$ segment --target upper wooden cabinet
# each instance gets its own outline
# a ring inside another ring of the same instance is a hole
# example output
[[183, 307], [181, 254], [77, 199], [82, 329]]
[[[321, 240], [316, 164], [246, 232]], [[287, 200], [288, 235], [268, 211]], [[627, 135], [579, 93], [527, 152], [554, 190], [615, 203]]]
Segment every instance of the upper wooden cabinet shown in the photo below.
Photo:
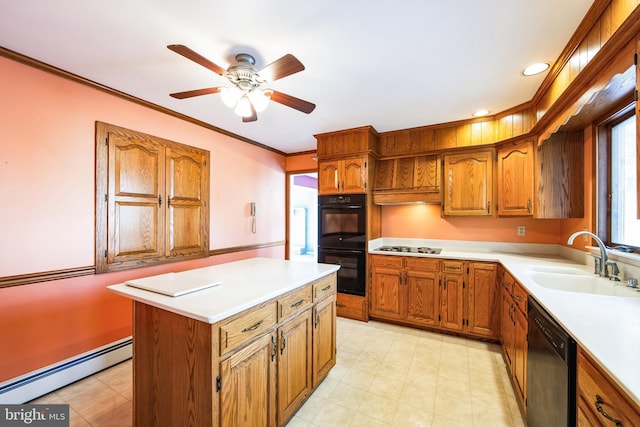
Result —
[[320, 159], [328, 157], [338, 157], [346, 155], [373, 153], [377, 153], [378, 147], [379, 136], [373, 127], [369, 126], [315, 135], [317, 142], [317, 154]]
[[497, 215], [502, 216], [533, 216], [534, 198], [534, 144], [532, 140], [525, 140], [501, 147], [497, 150]]
[[182, 258], [208, 256], [209, 210], [208, 204], [209, 188], [208, 151], [199, 149], [126, 129], [98, 122], [96, 126], [96, 272], [105, 272], [156, 264]]
[[537, 201], [536, 218], [584, 218], [584, 135], [582, 130], [569, 132], [561, 132], [554, 134], [539, 146], [537, 152], [536, 171], [538, 196]]
[[489, 216], [493, 214], [492, 208], [493, 186], [493, 164], [494, 150], [482, 150], [455, 154], [443, 154], [443, 216]]
[[376, 165], [375, 180], [373, 187], [373, 198], [375, 204], [396, 204], [417, 202], [430, 203], [440, 203], [441, 197], [441, 163], [440, 156], [434, 155], [423, 155], [421, 156], [379, 160]]
[[367, 192], [368, 171], [368, 156], [361, 156], [346, 158], [341, 160], [319, 161], [318, 184], [318, 192], [320, 195], [325, 194], [332, 194], [363, 193]]

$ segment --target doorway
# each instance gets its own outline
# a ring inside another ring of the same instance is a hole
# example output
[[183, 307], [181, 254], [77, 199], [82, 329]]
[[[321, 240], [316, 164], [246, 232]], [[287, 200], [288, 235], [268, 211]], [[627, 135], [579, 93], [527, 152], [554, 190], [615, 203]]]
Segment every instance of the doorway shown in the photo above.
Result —
[[289, 220], [288, 229], [289, 240], [288, 249], [288, 259], [299, 261], [317, 262], [317, 226], [318, 222], [317, 187], [317, 172], [309, 172], [305, 173], [299, 173], [289, 174], [289, 209], [288, 216]]

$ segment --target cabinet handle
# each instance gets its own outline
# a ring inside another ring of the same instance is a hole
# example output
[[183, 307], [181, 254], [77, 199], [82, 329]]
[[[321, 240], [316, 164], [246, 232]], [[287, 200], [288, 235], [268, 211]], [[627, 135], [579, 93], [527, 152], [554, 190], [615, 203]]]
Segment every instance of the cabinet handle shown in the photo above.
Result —
[[518, 302], [522, 300], [522, 298], [518, 295], [513, 295], [513, 299], [516, 301], [518, 301]]
[[158, 197], [159, 203], [159, 207], [163, 206], [162, 205], [162, 198], [160, 194]]
[[531, 199], [528, 199], [527, 204], [527, 209], [528, 213], [531, 213]]
[[489, 215], [491, 212], [491, 202], [488, 202], [487, 207], [488, 205], [487, 212]]
[[242, 333], [244, 333], [255, 330], [259, 328], [263, 322], [263, 320], [260, 320], [260, 321], [253, 325], [253, 326], [246, 328], [245, 327], [242, 331]]
[[299, 306], [303, 304], [305, 300], [303, 299], [302, 299], [297, 302], [290, 305], [290, 308], [294, 308]]
[[273, 351], [272, 350], [271, 361], [274, 361], [275, 357], [277, 354], [277, 344], [276, 340], [275, 335], [272, 334], [271, 338]]
[[331, 288], [331, 284], [328, 285], [320, 290], [323, 292], [327, 291]]
[[606, 413], [602, 407], [603, 404], [605, 404], [604, 400], [602, 399], [600, 395], [596, 395], [596, 400], [594, 404], [598, 412], [601, 414], [606, 418], [614, 423], [615, 423], [616, 427], [622, 427], [622, 422]]
[[286, 339], [282, 330], [281, 332], [281, 343], [280, 354], [282, 355], [284, 350], [286, 347]]
[[320, 317], [318, 312], [316, 308], [315, 318], [316, 316], [314, 328], [315, 327], [316, 329], [320, 321]]

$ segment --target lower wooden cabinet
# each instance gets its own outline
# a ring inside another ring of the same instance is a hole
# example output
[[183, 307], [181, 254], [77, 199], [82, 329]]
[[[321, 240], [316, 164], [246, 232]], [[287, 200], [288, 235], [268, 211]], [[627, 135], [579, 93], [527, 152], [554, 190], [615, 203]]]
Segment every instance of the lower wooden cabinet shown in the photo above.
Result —
[[340, 293], [337, 294], [336, 310], [337, 316], [364, 321], [368, 321], [368, 306], [366, 297]]
[[[281, 424], [289, 420], [310, 394], [312, 389], [312, 337], [311, 310], [308, 309], [287, 321], [277, 330], [278, 339], [277, 364], [277, 373], [278, 419]], [[259, 425], [249, 423], [245, 425]], [[246, 399], [250, 395], [244, 395]]]
[[336, 297], [333, 295], [318, 302], [314, 310], [313, 327], [313, 376], [312, 381], [313, 387], [316, 387], [327, 375], [331, 369], [336, 363]]
[[506, 271], [502, 273], [502, 301], [501, 332], [503, 355], [518, 399], [522, 409], [526, 410], [527, 345], [528, 322], [527, 315], [527, 294], [520, 284], [511, 277]]
[[377, 319], [395, 321], [408, 325], [435, 328], [494, 339], [499, 339], [499, 305], [496, 278], [497, 265], [493, 263], [468, 262], [460, 260], [444, 260], [435, 258], [381, 255], [373, 254], [370, 259], [371, 271], [370, 316]]
[[246, 426], [276, 426], [276, 360], [275, 355], [276, 339], [275, 332], [267, 334], [220, 363], [220, 425], [225, 426], [235, 427]]
[[578, 347], [577, 368], [577, 425], [582, 427], [636, 426], [640, 426], [640, 408], [616, 384], [581, 347]]

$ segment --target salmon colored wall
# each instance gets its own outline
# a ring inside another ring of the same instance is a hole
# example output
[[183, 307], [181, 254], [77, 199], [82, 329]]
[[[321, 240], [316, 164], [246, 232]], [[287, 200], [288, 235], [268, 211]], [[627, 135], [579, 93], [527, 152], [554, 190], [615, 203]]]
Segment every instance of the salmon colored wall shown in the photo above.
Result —
[[313, 169], [317, 170], [318, 166], [317, 159], [317, 155], [316, 151], [311, 153], [307, 153], [287, 156], [286, 161], [285, 168], [287, 172], [300, 171], [312, 170]]
[[[2, 130], [0, 162], [0, 277], [94, 265], [95, 121], [101, 121], [209, 150], [211, 154], [210, 235], [211, 249], [284, 241], [285, 160], [283, 156], [111, 95], [4, 58], [0, 58], [0, 79]], [[284, 245], [259, 250], [124, 272], [83, 277], [0, 289], [0, 382], [7, 380], [131, 335], [131, 302], [106, 291], [105, 286], [136, 277], [188, 269], [256, 255], [284, 258]], [[249, 202], [258, 203], [257, 233], [251, 233]]]

